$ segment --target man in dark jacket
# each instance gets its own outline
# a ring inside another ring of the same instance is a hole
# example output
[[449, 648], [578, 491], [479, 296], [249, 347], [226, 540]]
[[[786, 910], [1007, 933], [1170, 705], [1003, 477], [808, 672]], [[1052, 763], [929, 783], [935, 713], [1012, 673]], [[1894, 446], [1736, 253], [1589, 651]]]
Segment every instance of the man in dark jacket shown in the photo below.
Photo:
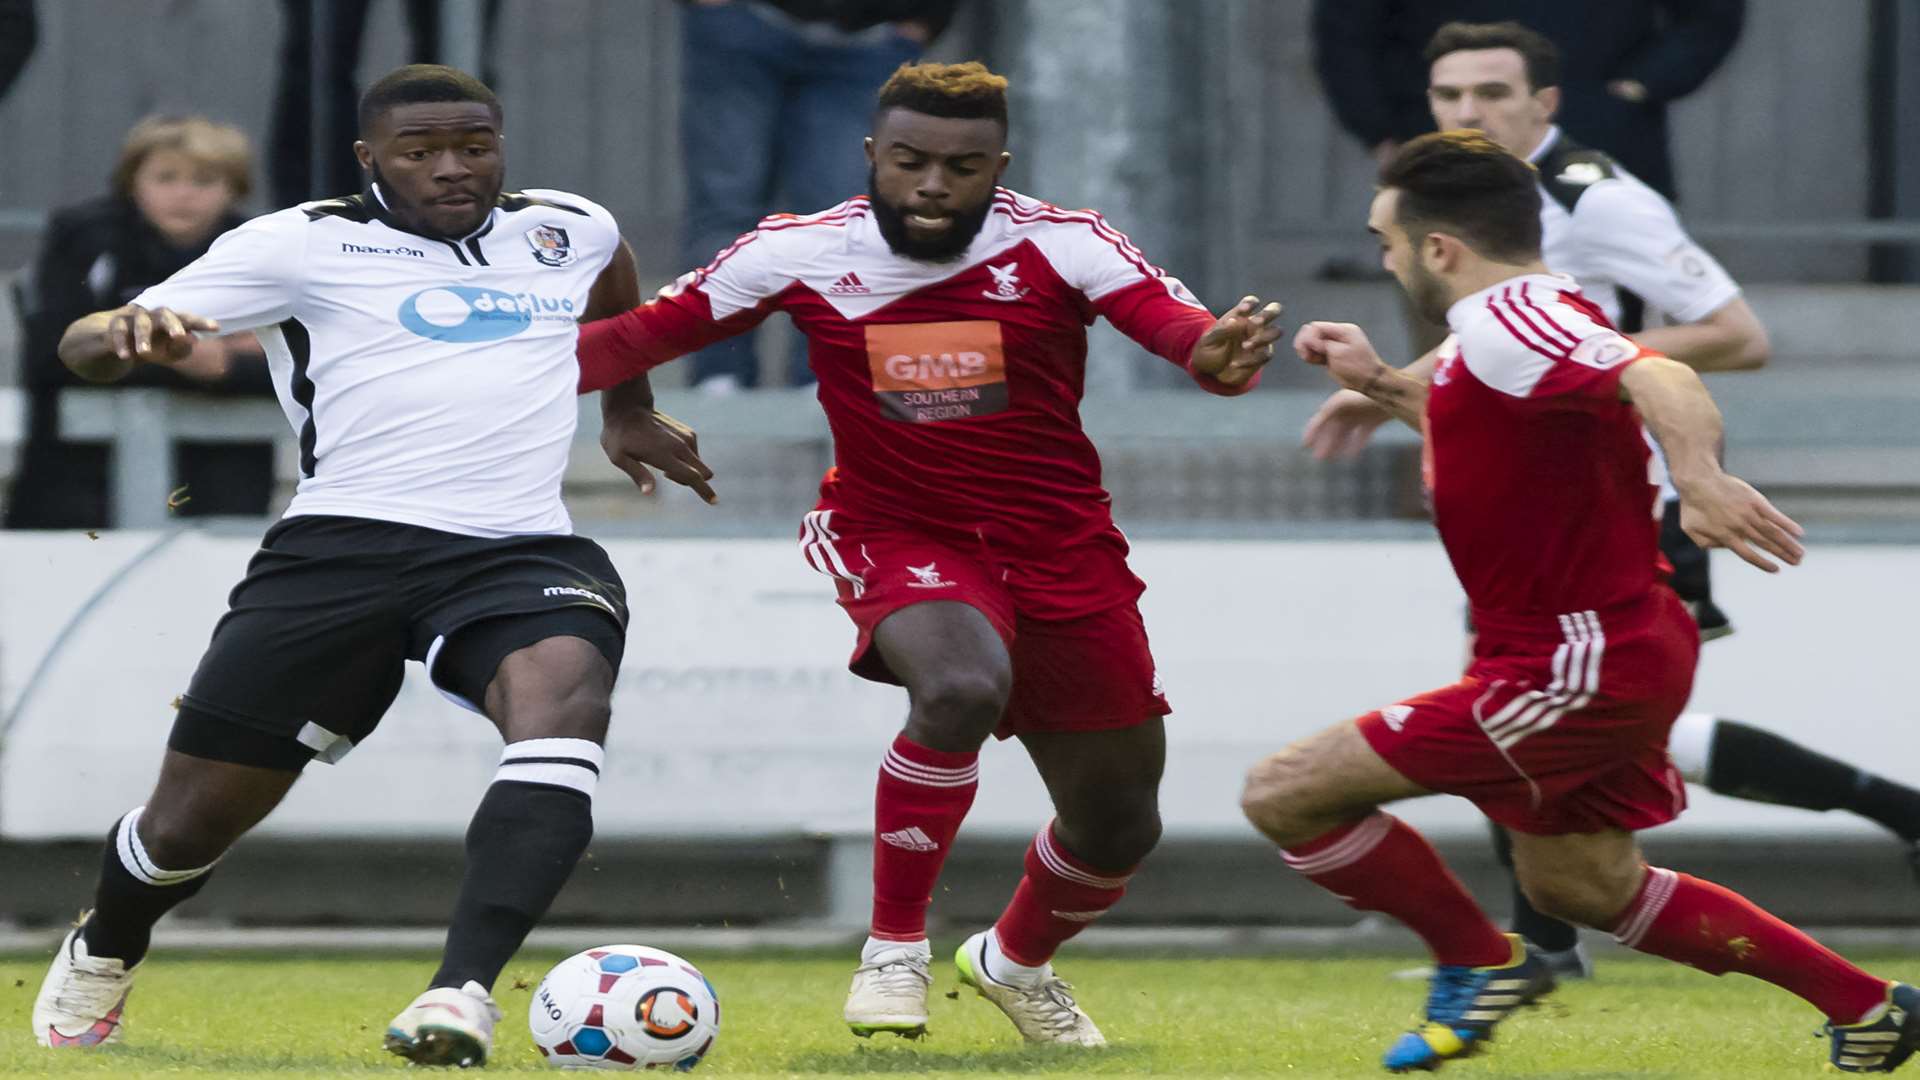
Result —
[[[691, 0], [682, 8], [682, 141], [686, 181], [686, 222], [682, 266], [700, 266], [771, 212], [813, 212], [833, 205], [866, 186], [867, 163], [858, 149], [871, 124], [875, 92], [900, 64], [913, 62], [950, 21], [961, 0]], [[697, 352], [691, 377], [707, 390], [722, 391], [758, 385], [758, 365], [749, 335]], [[804, 343], [796, 337], [789, 350], [788, 382], [810, 382]]]
[[1426, 96], [1424, 46], [1440, 26], [1451, 21], [1484, 22], [1516, 20], [1546, 35], [1563, 55], [1562, 96], [1558, 122], [1588, 145], [1608, 152], [1638, 178], [1670, 199], [1677, 197], [1669, 154], [1666, 104], [1697, 90], [1727, 57], [1737, 40], [1745, 12], [1745, 0], [1609, 0], [1604, 4], [1557, 0], [1316, 0], [1313, 17], [1316, 68], [1340, 124], [1380, 157], [1408, 138], [1433, 130]]

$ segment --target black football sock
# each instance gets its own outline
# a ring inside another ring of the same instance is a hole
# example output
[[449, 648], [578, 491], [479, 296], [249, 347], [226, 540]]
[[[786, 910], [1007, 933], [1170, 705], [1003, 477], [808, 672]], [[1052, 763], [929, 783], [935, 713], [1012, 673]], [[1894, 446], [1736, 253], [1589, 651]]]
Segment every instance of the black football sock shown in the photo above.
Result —
[[1705, 783], [1712, 791], [1738, 798], [1814, 810], [1844, 810], [1868, 818], [1909, 841], [1920, 838], [1920, 791], [1884, 778], [1764, 730], [1736, 721], [1718, 718], [1711, 741]]
[[1579, 942], [1578, 928], [1539, 912], [1530, 903], [1513, 874], [1511, 842], [1504, 828], [1490, 822], [1496, 855], [1512, 881], [1512, 930], [1540, 949], [1550, 952], [1561, 952], [1574, 948]]
[[118, 821], [108, 835], [91, 915], [87, 919], [81, 932], [90, 956], [120, 959], [129, 968], [140, 962], [149, 949], [152, 928], [164, 914], [199, 892], [209, 878], [214, 865], [187, 870], [167, 870], [154, 865], [138, 835], [136, 826], [143, 808], [136, 808]]
[[472, 979], [488, 989], [567, 881], [592, 836], [592, 796], [604, 754], [592, 741], [573, 739], [535, 739], [508, 744], [496, 775], [474, 816], [466, 836], [467, 864], [449, 930], [441, 967], [432, 980], [431, 987], [460, 987]]

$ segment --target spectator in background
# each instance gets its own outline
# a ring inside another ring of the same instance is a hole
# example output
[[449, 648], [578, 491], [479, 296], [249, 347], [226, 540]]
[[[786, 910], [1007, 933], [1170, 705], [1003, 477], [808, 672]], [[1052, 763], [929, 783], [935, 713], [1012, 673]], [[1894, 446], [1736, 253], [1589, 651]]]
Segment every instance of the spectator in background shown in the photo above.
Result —
[[[871, 125], [876, 91], [901, 64], [913, 62], [950, 21], [961, 0], [689, 0], [683, 12], [681, 121], [687, 195], [683, 267], [699, 267], [768, 214], [782, 210], [811, 214], [866, 188], [867, 163], [859, 148]], [[691, 379], [705, 390], [721, 392], [758, 385], [760, 369], [748, 334], [695, 353]], [[796, 333], [788, 357], [789, 378], [795, 385], [810, 382], [804, 343]]]
[[[28, 396], [27, 435], [3, 523], [9, 528], [99, 528], [113, 525], [109, 504], [110, 447], [64, 442], [59, 433], [58, 399], [62, 388], [83, 385], [57, 358], [57, 344], [68, 323], [93, 311], [118, 307], [207, 251], [217, 236], [245, 220], [237, 209], [252, 187], [251, 148], [242, 131], [201, 118], [148, 117], [130, 130], [113, 171], [112, 194], [54, 212], [44, 236], [26, 292], [26, 346], [21, 369]], [[274, 483], [273, 445], [268, 443], [175, 444], [176, 476], [189, 488], [181, 515], [266, 514]], [[172, 367], [142, 365], [118, 386], [156, 386], [221, 394], [272, 396], [272, 387], [256, 341], [250, 333], [202, 340], [188, 361]]]
[[4, 96], [26, 66], [37, 44], [37, 19], [33, 0], [0, 0], [0, 99]]
[[[273, 208], [282, 208], [311, 200], [359, 193], [363, 185], [361, 168], [349, 148], [359, 126], [357, 109], [360, 93], [355, 77], [372, 0], [328, 0], [320, 6], [321, 26], [314, 26], [314, 0], [283, 0], [279, 72], [269, 150]], [[436, 63], [442, 61], [440, 36], [441, 0], [405, 0], [402, 8], [408, 39], [407, 63]], [[325, 94], [323, 119], [327, 125], [324, 174], [317, 179], [312, 175], [315, 142], [312, 62], [316, 33], [322, 36]], [[483, 62], [480, 74], [485, 83], [498, 84], [490, 69], [490, 44], [497, 21], [500, 0], [484, 0], [482, 11]]]
[[1340, 124], [1382, 160], [1401, 142], [1434, 129], [1426, 95], [1424, 47], [1444, 23], [1518, 21], [1546, 35], [1563, 53], [1559, 123], [1585, 144], [1608, 153], [1635, 176], [1671, 200], [1677, 198], [1668, 145], [1667, 104], [1697, 90], [1727, 57], [1738, 38], [1745, 11], [1745, 0], [1607, 0], [1603, 3], [1562, 0], [1316, 0], [1312, 22], [1316, 69]]

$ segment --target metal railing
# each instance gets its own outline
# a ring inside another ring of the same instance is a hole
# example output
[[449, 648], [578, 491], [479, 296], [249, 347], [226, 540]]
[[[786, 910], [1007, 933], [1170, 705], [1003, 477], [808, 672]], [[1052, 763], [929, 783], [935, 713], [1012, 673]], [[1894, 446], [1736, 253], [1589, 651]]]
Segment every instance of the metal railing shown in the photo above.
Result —
[[[1087, 398], [1082, 417], [1105, 462], [1105, 479], [1121, 519], [1145, 532], [1206, 535], [1282, 523], [1351, 523], [1417, 519], [1421, 514], [1414, 434], [1397, 424], [1383, 428], [1367, 452], [1351, 462], [1315, 463], [1298, 446], [1301, 430], [1324, 396], [1321, 391], [1277, 390], [1225, 401], [1189, 389]], [[712, 509], [667, 483], [654, 499], [640, 499], [599, 453], [597, 402], [585, 398], [566, 480], [570, 505], [580, 519], [675, 533], [782, 531], [792, 525], [832, 456], [831, 437], [811, 389], [761, 391], [721, 398], [686, 390], [659, 392], [660, 406], [699, 430], [703, 454], [716, 470], [721, 505]], [[1910, 422], [1920, 411], [1920, 378], [1864, 389], [1824, 386], [1816, 376], [1783, 375], [1772, 379], [1715, 384], [1730, 421], [1729, 461], [1757, 483], [1835, 508], [1831, 517], [1920, 525], [1920, 432]], [[294, 448], [290, 426], [274, 400], [222, 399], [166, 390], [77, 388], [62, 392], [59, 420], [66, 439], [112, 445], [112, 507], [121, 528], [153, 528], [168, 524], [175, 490], [173, 442], [275, 442], [282, 479], [293, 479]]]

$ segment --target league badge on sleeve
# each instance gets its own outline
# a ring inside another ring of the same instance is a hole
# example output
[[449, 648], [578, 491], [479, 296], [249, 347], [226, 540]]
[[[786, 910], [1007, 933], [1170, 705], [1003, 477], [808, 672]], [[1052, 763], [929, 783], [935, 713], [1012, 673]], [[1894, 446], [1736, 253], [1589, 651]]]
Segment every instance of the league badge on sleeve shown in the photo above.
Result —
[[560, 267], [571, 264], [577, 257], [565, 228], [546, 224], [541, 224], [527, 231], [525, 235], [532, 249], [533, 257], [545, 266]]

